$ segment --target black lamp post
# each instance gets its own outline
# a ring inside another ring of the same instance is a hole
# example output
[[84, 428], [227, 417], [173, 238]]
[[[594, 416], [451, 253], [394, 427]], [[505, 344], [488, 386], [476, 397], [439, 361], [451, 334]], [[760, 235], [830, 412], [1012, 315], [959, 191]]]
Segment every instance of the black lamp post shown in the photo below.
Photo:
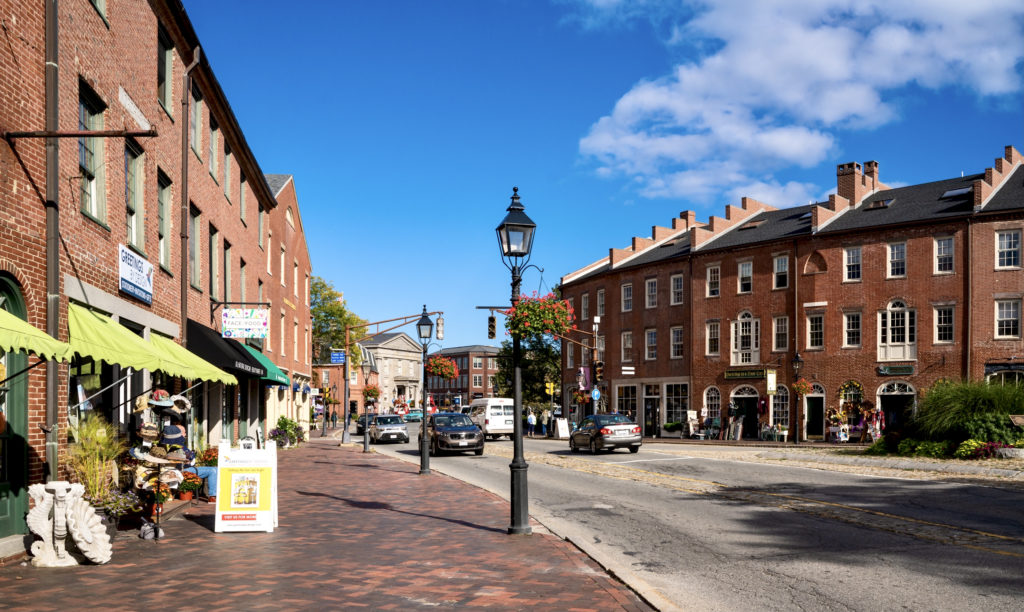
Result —
[[[364, 437], [363, 452], [369, 452], [369, 438], [370, 418], [366, 400], [364, 395]], [[372, 370], [372, 366], [369, 361], [369, 359], [364, 358], [361, 363], [360, 368], [364, 378], [364, 390], [369, 383], [369, 375]]]
[[[528, 465], [525, 461], [523, 451], [521, 361], [520, 335], [513, 333], [513, 351], [512, 355], [514, 394], [514, 456], [510, 464], [511, 486], [511, 523], [507, 530], [509, 534], [531, 534], [528, 511], [528, 482], [527, 475]], [[511, 272], [511, 305], [515, 308], [519, 301], [522, 272], [529, 261], [536, 225], [525, 213], [518, 194], [518, 188], [514, 187], [506, 217], [496, 229], [503, 263]]]
[[427, 429], [427, 390], [426, 385], [427, 375], [426, 371], [427, 363], [427, 350], [433, 330], [433, 324], [424, 305], [422, 314], [416, 325], [418, 336], [422, 345], [423, 393], [421, 410], [422, 418], [420, 423], [421, 427], [420, 452], [420, 475], [430, 475], [429, 458], [429, 439]]
[[[803, 411], [801, 397], [798, 393], [794, 393], [796, 400], [796, 418], [793, 442], [795, 444], [799, 444], [802, 430]], [[797, 352], [791, 362], [792, 367], [794, 374], [794, 382], [798, 379], [800, 371], [803, 365], [803, 360], [798, 352]]]

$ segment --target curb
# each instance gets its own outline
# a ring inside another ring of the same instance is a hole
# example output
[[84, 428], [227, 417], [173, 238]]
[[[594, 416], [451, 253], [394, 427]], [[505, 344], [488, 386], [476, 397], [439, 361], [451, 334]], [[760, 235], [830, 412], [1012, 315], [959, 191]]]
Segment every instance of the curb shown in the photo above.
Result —
[[828, 463], [907, 470], [914, 470], [953, 474], [968, 474], [1003, 477], [1024, 480], [1024, 471], [956, 464], [938, 464], [922, 462], [911, 459], [873, 459], [854, 457], [819, 455], [810, 455], [798, 453], [774, 452], [766, 452], [759, 455], [767, 459], [796, 460], [806, 462]]

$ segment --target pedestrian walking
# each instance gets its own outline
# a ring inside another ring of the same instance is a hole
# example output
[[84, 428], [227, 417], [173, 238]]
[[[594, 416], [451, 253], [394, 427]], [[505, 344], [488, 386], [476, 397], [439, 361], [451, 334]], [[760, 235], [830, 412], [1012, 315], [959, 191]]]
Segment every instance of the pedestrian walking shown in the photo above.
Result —
[[550, 419], [550, 411], [545, 409], [541, 416], [541, 433], [542, 437], [547, 437], [548, 433], [548, 426]]
[[536, 416], [532, 410], [528, 413], [527, 421], [528, 429], [528, 437], [534, 437], [534, 433], [537, 420]]
[[336, 410], [332, 410], [331, 412], [331, 416], [332, 428], [337, 428], [337, 414]]

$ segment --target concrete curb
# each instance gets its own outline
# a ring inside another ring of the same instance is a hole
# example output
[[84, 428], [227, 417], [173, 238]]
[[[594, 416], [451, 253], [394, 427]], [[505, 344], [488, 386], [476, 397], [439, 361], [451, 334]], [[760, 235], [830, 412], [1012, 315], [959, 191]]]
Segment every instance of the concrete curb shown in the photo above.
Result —
[[945, 463], [941, 464], [919, 461], [909, 458], [872, 458], [781, 452], [765, 452], [758, 455], [763, 458], [773, 460], [789, 460], [807, 462], [828, 463], [892, 469], [925, 471], [954, 474], [968, 474], [1003, 477], [1024, 480], [1024, 471], [994, 468], [956, 463]]

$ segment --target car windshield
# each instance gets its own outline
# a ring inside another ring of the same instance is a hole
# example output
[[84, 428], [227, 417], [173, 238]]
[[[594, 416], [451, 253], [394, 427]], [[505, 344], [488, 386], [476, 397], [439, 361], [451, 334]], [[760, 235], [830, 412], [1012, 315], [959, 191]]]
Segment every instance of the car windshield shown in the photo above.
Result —
[[440, 427], [467, 427], [473, 425], [472, 421], [464, 415], [458, 414], [453, 415], [443, 415], [435, 417], [435, 426]]
[[599, 421], [601, 425], [633, 424], [632, 422], [627, 416], [619, 414], [608, 414], [599, 416]]
[[401, 417], [396, 415], [397, 416], [383, 416], [377, 417], [375, 422], [380, 425], [391, 425], [400, 424], [403, 422]]

